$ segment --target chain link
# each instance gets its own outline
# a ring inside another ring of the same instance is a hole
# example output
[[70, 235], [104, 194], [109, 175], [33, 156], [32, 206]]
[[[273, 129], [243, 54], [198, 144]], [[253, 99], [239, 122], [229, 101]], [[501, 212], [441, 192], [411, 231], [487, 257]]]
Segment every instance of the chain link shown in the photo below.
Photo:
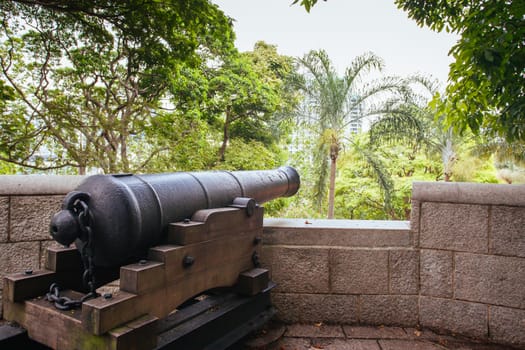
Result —
[[96, 293], [92, 293], [92, 292], [85, 294], [82, 298], [78, 299], [74, 299], [64, 296], [60, 296], [60, 287], [57, 283], [53, 283], [50, 287], [49, 291], [46, 295], [47, 300], [54, 303], [55, 307], [60, 310], [69, 310], [77, 308], [81, 306], [84, 301], [97, 297], [99, 295]]
[[73, 299], [64, 296], [60, 296], [60, 288], [57, 283], [53, 283], [50, 287], [49, 291], [46, 295], [47, 300], [54, 303], [56, 308], [62, 310], [70, 310], [80, 307], [84, 301], [100, 296], [96, 291], [96, 284], [93, 259], [94, 252], [92, 247], [93, 237], [93, 232], [90, 225], [89, 207], [85, 201], [78, 199], [73, 203], [73, 212], [78, 215], [78, 221], [81, 230], [87, 239], [82, 247], [81, 254], [84, 270], [82, 277], [82, 282], [89, 292], [80, 299]]

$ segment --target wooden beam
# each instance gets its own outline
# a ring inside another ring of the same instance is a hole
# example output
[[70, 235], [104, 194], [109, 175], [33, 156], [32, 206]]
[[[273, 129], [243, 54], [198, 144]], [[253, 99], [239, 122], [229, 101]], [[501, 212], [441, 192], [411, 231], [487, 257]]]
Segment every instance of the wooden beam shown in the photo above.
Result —
[[39, 271], [29, 271], [21, 273], [10, 274], [4, 278], [4, 283], [3, 298], [11, 302], [19, 302], [42, 295], [49, 291], [49, 287], [56, 279], [56, 273], [48, 270], [41, 270]]
[[256, 207], [253, 216], [247, 216], [245, 210], [236, 208], [220, 208], [200, 210], [193, 215], [191, 221], [174, 223], [170, 224], [168, 230], [167, 243], [178, 245], [186, 245], [231, 235], [233, 230], [234, 232], [243, 231], [250, 231], [262, 228], [263, 218], [263, 207]]
[[124, 266], [120, 268], [120, 290], [139, 295], [146, 294], [154, 289], [164, 288], [165, 284], [165, 267], [164, 263], [152, 261], [143, 261], [138, 263]]
[[240, 274], [235, 290], [240, 294], [250, 296], [260, 293], [268, 287], [269, 279], [269, 273], [267, 269], [255, 268], [244, 272]]
[[49, 270], [57, 272], [70, 271], [83, 271], [83, 265], [80, 253], [76, 248], [72, 247], [48, 247], [46, 251], [46, 255], [45, 268]]

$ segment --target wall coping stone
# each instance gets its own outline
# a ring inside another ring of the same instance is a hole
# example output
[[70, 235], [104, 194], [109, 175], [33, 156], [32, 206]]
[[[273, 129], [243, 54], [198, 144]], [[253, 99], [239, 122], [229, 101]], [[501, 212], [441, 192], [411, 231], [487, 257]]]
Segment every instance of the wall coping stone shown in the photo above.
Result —
[[412, 200], [427, 202], [461, 203], [466, 204], [495, 205], [520, 206], [525, 206], [525, 185], [493, 184], [469, 183], [445, 182], [413, 182], [412, 193]]
[[266, 218], [264, 221], [264, 228], [275, 228], [322, 229], [367, 230], [385, 230], [392, 231], [397, 230], [404, 231], [410, 229], [410, 221], [378, 220], [368, 220], [326, 219], [298, 219], [276, 218]]
[[0, 175], [0, 195], [51, 195], [66, 194], [76, 188], [85, 177], [86, 176], [72, 175]]

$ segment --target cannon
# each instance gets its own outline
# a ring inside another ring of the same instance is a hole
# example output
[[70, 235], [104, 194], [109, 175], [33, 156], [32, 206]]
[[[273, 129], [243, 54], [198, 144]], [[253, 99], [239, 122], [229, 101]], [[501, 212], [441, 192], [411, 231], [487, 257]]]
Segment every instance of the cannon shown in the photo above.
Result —
[[[270, 291], [274, 285], [269, 278], [269, 271], [260, 266], [259, 255], [262, 238], [264, 209], [260, 204], [276, 198], [295, 195], [300, 185], [300, 176], [292, 167], [282, 167], [275, 170], [188, 172], [142, 175], [123, 174], [90, 176], [64, 198], [61, 210], [51, 218], [49, 227], [51, 236], [64, 247], [47, 247], [45, 269], [40, 271], [28, 271], [4, 277], [3, 317], [24, 327], [30, 339], [52, 348], [71, 349], [197, 349], [209, 348], [225, 349], [270, 319], [276, 313], [271, 304]], [[119, 285], [111, 288], [116, 279]]]
[[297, 191], [301, 182], [298, 173], [292, 167], [283, 167], [273, 170], [229, 172], [230, 171], [196, 172], [185, 172], [149, 175], [97, 175], [89, 177], [64, 199], [62, 210], [52, 217], [50, 228], [51, 235], [58, 242], [67, 246], [74, 242], [81, 253], [90, 238], [83, 225], [91, 227], [92, 237], [91, 248], [93, 252], [93, 263], [98, 266], [116, 266], [146, 255], [147, 249], [160, 242], [165, 235], [169, 224], [191, 218], [197, 210], [217, 208], [233, 205], [236, 198], [246, 198], [253, 199], [249, 205], [266, 202], [275, 198], [293, 196]]

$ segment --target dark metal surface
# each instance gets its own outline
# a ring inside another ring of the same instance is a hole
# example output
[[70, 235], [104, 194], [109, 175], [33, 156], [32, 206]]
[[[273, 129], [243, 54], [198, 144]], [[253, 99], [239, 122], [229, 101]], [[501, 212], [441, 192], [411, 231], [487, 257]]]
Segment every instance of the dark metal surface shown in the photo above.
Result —
[[[77, 189], [65, 198], [62, 210], [52, 218], [50, 228], [52, 236], [59, 242], [66, 245], [74, 240], [77, 247], [82, 251], [87, 242], [91, 243], [93, 263], [97, 266], [118, 266], [146, 255], [148, 248], [161, 242], [167, 230], [168, 224], [190, 218], [197, 210], [225, 207], [233, 204], [235, 198], [241, 197], [252, 198], [259, 204], [280, 197], [291, 196], [297, 192], [301, 181], [298, 174], [291, 166], [272, 170], [230, 172], [224, 171], [143, 175], [97, 175], [89, 177], [79, 185]], [[87, 235], [82, 229], [80, 213], [83, 209], [78, 207], [79, 199], [89, 205], [89, 226], [93, 234], [92, 242], [89, 242]]]

